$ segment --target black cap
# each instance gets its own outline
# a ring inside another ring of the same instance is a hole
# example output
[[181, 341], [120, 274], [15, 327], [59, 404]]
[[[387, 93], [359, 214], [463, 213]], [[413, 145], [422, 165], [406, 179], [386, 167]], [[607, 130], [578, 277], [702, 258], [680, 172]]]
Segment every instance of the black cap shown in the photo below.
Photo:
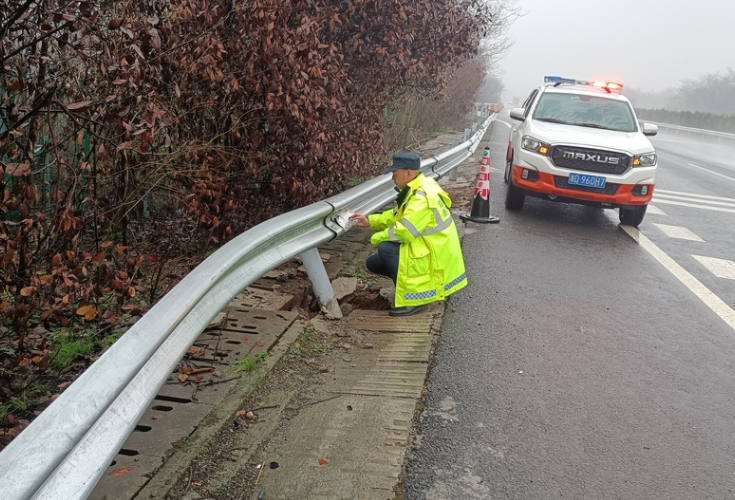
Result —
[[387, 174], [400, 169], [416, 170], [416, 171], [420, 170], [421, 164], [420, 156], [412, 153], [398, 153], [393, 155], [392, 159], [393, 163], [392, 165], [383, 170], [382, 174]]

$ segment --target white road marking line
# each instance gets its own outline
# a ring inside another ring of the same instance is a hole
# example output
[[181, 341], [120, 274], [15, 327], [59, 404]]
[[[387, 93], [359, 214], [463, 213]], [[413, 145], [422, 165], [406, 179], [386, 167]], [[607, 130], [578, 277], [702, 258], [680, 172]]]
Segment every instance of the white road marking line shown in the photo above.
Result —
[[687, 228], [678, 226], [668, 225], [655, 223], [653, 224], [657, 227], [669, 237], [693, 241], [704, 242], [704, 240], [700, 237]]
[[735, 199], [731, 202], [717, 201], [693, 197], [654, 193], [653, 199], [659, 200], [662, 199], [667, 199], [679, 201], [689, 201], [702, 204], [709, 205], [723, 206], [728, 207], [735, 208]]
[[619, 226], [670, 272], [708, 307], [724, 321], [735, 332], [735, 310], [728, 306], [725, 302], [712, 292], [687, 271], [653, 243], [644, 235], [634, 227], [620, 224]]
[[723, 212], [730, 213], [735, 213], [735, 208], [733, 209], [724, 208], [707, 206], [698, 204], [681, 202], [661, 199], [654, 196], [653, 199], [659, 204], [667, 204], [688, 207], [703, 209], [707, 210]]
[[717, 277], [726, 279], [735, 280], [735, 261], [703, 256], [693, 255], [692, 256]]
[[713, 175], [719, 176], [724, 178], [733, 182], [735, 182], [735, 178], [724, 175], [717, 172], [712, 171], [703, 167], [699, 166], [695, 164], [689, 163], [690, 166], [703, 170]]
[[691, 197], [716, 200], [727, 201], [735, 203], [735, 198], [722, 197], [709, 195], [705, 195], [701, 194], [667, 190], [655, 188], [655, 193], [660, 193], [670, 195], [679, 195]]
[[668, 215], [662, 210], [654, 205], [649, 203], [648, 206], [647, 210], [647, 214], [662, 215]]

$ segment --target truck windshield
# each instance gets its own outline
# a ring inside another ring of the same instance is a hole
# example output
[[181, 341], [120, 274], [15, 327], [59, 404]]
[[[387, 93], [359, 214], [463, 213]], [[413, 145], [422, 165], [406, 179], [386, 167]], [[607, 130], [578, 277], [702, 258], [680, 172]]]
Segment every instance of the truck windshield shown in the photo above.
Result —
[[610, 130], [624, 132], [635, 132], [637, 128], [635, 117], [627, 102], [601, 97], [585, 95], [545, 93], [540, 98], [533, 113], [533, 119], [543, 121]]

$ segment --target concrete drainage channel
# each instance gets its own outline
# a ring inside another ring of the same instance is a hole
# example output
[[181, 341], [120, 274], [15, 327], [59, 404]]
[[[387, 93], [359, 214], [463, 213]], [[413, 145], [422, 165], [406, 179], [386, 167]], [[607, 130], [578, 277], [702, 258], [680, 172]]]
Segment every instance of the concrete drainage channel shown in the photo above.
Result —
[[247, 289], [218, 317], [226, 319], [226, 326], [218, 325], [205, 330], [189, 351], [169, 380], [163, 387], [126, 442], [89, 498], [94, 499], [122, 499], [133, 498], [178, 445], [196, 431], [203, 421], [243, 379], [231, 368], [249, 355], [254, 358], [273, 347], [278, 340], [294, 323], [298, 316], [298, 312], [252, 308], [252, 303], [279, 307], [294, 297], [256, 289]]

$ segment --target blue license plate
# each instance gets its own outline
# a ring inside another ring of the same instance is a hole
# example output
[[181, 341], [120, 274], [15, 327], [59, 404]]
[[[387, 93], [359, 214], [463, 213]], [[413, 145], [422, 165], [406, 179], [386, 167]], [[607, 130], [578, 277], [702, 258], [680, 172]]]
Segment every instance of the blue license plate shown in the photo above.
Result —
[[568, 179], [568, 183], [572, 185], [576, 185], [597, 188], [601, 189], [605, 187], [606, 178], [602, 176], [596, 176], [592, 175], [575, 173], [571, 173]]

